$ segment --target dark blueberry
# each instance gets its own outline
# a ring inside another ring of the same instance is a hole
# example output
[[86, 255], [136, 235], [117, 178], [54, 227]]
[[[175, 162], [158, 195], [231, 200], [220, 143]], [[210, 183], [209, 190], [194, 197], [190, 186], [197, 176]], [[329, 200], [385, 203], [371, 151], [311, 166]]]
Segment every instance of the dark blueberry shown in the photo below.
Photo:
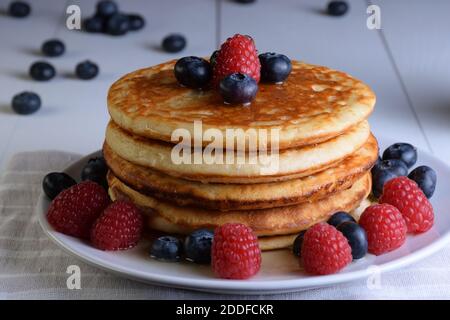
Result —
[[383, 154], [383, 160], [396, 159], [402, 160], [406, 164], [409, 169], [416, 163], [417, 159], [417, 152], [416, 148], [412, 145], [407, 143], [395, 143], [386, 149]]
[[118, 5], [113, 1], [106, 0], [102, 0], [97, 3], [96, 9], [96, 13], [101, 16], [106, 17], [112, 16], [114, 14], [118, 13]]
[[212, 231], [205, 229], [200, 229], [193, 232], [188, 236], [186, 238], [184, 244], [184, 252], [186, 259], [193, 262], [202, 264], [206, 264], [210, 263], [211, 259], [211, 247], [214, 234]]
[[292, 69], [291, 61], [287, 56], [280, 54], [268, 52], [259, 55], [259, 59], [261, 64], [261, 80], [267, 82], [276, 83], [280, 83], [284, 81], [289, 75]]
[[401, 160], [396, 159], [393, 159], [389, 160], [383, 160], [377, 164], [372, 168], [372, 175], [376, 174], [380, 171], [388, 170], [392, 172], [397, 176], [406, 176], [408, 173], [408, 168], [405, 163]]
[[427, 198], [431, 198], [434, 193], [436, 185], [437, 180], [437, 176], [435, 171], [431, 168], [427, 166], [419, 166], [412, 171], [407, 177], [411, 179], [417, 183], [427, 197]]
[[295, 239], [294, 241], [292, 251], [293, 249], [293, 254], [299, 257], [301, 256], [301, 249], [303, 241], [304, 235], [306, 232], [306, 230], [302, 230]]
[[164, 51], [171, 53], [175, 53], [179, 52], [185, 48], [187, 42], [184, 36], [179, 34], [172, 34], [165, 37], [162, 42], [162, 47]]
[[85, 80], [88, 80], [94, 78], [98, 75], [99, 71], [99, 69], [98, 65], [88, 60], [87, 60], [80, 63], [76, 66], [75, 72], [78, 78]]
[[217, 56], [219, 52], [219, 50], [215, 50], [211, 56], [210, 57], [210, 62], [211, 68], [214, 68], [216, 62]]
[[130, 29], [130, 23], [128, 17], [125, 15], [117, 13], [107, 18], [105, 29], [106, 33], [110, 34], [111, 35], [118, 36], [126, 34]]
[[128, 15], [129, 25], [129, 29], [132, 31], [136, 31], [141, 29], [145, 26], [145, 22], [144, 18], [140, 15], [136, 14], [130, 14]]
[[84, 167], [81, 172], [81, 180], [83, 181], [88, 180], [93, 181], [105, 187], [107, 186], [106, 177], [108, 171], [108, 167], [104, 158], [102, 157], [95, 158], [89, 159], [88, 163]]
[[155, 259], [167, 262], [176, 262], [180, 260], [182, 248], [181, 250], [181, 242], [177, 238], [170, 236], [162, 236], [153, 241], [150, 251], [150, 256]]
[[57, 39], [50, 39], [52, 40], [45, 41], [42, 46], [41, 49], [43, 54], [50, 57], [54, 57], [61, 56], [65, 51], [65, 46], [63, 42]]
[[335, 227], [344, 222], [348, 222], [348, 221], [352, 222], [356, 222], [354, 218], [349, 213], [342, 211], [340, 211], [335, 213], [328, 219], [327, 223]]
[[347, 13], [349, 6], [347, 2], [345, 1], [331, 1], [328, 3], [327, 10], [328, 14], [334, 16], [341, 16]]
[[180, 58], [175, 65], [174, 70], [175, 76], [180, 84], [192, 88], [202, 88], [208, 85], [211, 79], [212, 73], [210, 63], [204, 59], [192, 56]]
[[31, 8], [29, 4], [25, 2], [19, 1], [14, 1], [10, 3], [8, 11], [9, 15], [14, 17], [21, 18], [25, 17], [29, 15], [31, 11]]
[[41, 100], [39, 96], [35, 93], [31, 92], [26, 92], [26, 91], [18, 94], [13, 97], [12, 102], [12, 107], [15, 112], [19, 114], [26, 115], [31, 114], [35, 112], [40, 109], [41, 105]]
[[367, 254], [368, 248], [368, 242], [366, 233], [364, 229], [358, 224], [354, 222], [345, 222], [338, 225], [337, 228], [347, 239], [352, 251], [352, 255], [353, 259], [358, 259], [363, 258]]
[[256, 2], [256, 0], [233, 0], [236, 2], [242, 4], [250, 4]]
[[103, 16], [95, 15], [91, 17], [84, 20], [84, 28], [87, 32], [96, 33], [100, 33], [104, 31], [105, 29], [106, 20]]
[[43, 180], [42, 185], [45, 194], [52, 200], [61, 192], [66, 189], [67, 189], [76, 184], [76, 181], [71, 177], [65, 173], [57, 172], [53, 172], [46, 175]]
[[46, 62], [40, 61], [32, 64], [29, 70], [29, 73], [31, 77], [35, 80], [40, 81], [47, 81], [51, 79], [55, 76], [56, 72], [55, 68], [50, 64]]
[[397, 177], [397, 176], [393, 171], [389, 170], [381, 170], [374, 172], [372, 175], [372, 193], [374, 197], [378, 198], [382, 195], [384, 184], [390, 180]]
[[256, 82], [253, 78], [246, 74], [238, 73], [234, 73], [221, 80], [219, 88], [225, 103], [232, 104], [249, 104], [255, 97], [258, 90], [258, 86]]

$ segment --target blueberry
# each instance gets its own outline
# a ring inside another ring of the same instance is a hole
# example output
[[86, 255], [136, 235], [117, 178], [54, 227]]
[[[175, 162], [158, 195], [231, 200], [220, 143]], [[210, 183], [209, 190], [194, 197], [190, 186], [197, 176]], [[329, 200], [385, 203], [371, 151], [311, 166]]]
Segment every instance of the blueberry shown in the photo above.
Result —
[[56, 71], [54, 67], [50, 64], [46, 62], [40, 61], [33, 63], [30, 67], [29, 72], [30, 76], [35, 80], [40, 81], [47, 81], [51, 79], [56, 75]]
[[301, 256], [301, 249], [303, 241], [304, 235], [306, 232], [306, 230], [302, 230], [297, 236], [294, 241], [292, 251], [293, 249], [293, 254], [299, 257]]
[[117, 13], [107, 18], [105, 29], [106, 33], [110, 34], [111, 35], [118, 36], [126, 34], [130, 29], [130, 24], [129, 20], [127, 16], [119, 13]]
[[280, 54], [268, 52], [259, 55], [259, 59], [261, 64], [261, 80], [267, 82], [276, 83], [280, 83], [284, 81], [289, 75], [292, 69], [291, 61], [287, 56]]
[[397, 177], [397, 176], [393, 171], [389, 170], [379, 170], [372, 174], [372, 193], [374, 197], [378, 198], [382, 195], [384, 184], [390, 180]]
[[114, 1], [104, 0], [103, 0], [98, 2], [96, 8], [96, 12], [99, 16], [108, 17], [118, 13], [118, 6]]
[[436, 185], [437, 180], [437, 176], [435, 171], [431, 168], [427, 166], [419, 166], [412, 171], [407, 177], [416, 182], [425, 194], [427, 198], [431, 198], [434, 193]]
[[177, 34], [170, 34], [163, 39], [162, 43], [162, 47], [164, 51], [171, 53], [175, 53], [179, 52], [185, 48], [187, 43], [185, 38], [183, 35]]
[[408, 168], [405, 163], [401, 160], [397, 159], [392, 159], [388, 160], [383, 160], [377, 164], [372, 168], [372, 175], [376, 175], [379, 171], [388, 170], [392, 172], [397, 176], [406, 176], [408, 173]]
[[327, 223], [335, 227], [344, 222], [356, 222], [354, 218], [349, 213], [342, 211], [340, 211], [335, 213], [328, 219]]
[[366, 233], [364, 229], [357, 223], [348, 221], [340, 224], [337, 226], [337, 230], [339, 230], [347, 239], [351, 248], [352, 254], [353, 259], [358, 259], [362, 258], [367, 254], [368, 248], [368, 242]]
[[235, 2], [242, 4], [250, 4], [256, 2], [256, 0], [235, 0]]
[[332, 16], [341, 16], [347, 13], [349, 6], [347, 2], [345, 1], [331, 1], [328, 3], [327, 10], [328, 14]]
[[94, 33], [100, 33], [104, 31], [106, 22], [105, 18], [98, 15], [95, 15], [91, 17], [84, 20], [84, 28], [87, 32]]
[[55, 57], [60, 56], [65, 52], [65, 46], [63, 42], [57, 39], [50, 39], [52, 40], [45, 41], [42, 46], [41, 49], [42, 53], [47, 56], [51, 57]]
[[258, 88], [256, 81], [253, 78], [246, 74], [238, 73], [234, 73], [221, 80], [219, 88], [225, 103], [232, 104], [248, 104], [255, 98]]
[[40, 96], [33, 92], [26, 92], [26, 91], [18, 94], [13, 97], [12, 102], [12, 107], [15, 112], [19, 114], [26, 115], [31, 114], [35, 112], [40, 109], [41, 105], [41, 101]]
[[94, 63], [88, 60], [81, 62], [76, 66], [75, 72], [78, 78], [85, 80], [88, 80], [94, 78], [98, 75], [99, 71], [99, 67]]
[[153, 241], [150, 251], [150, 256], [155, 259], [167, 262], [176, 262], [180, 260], [181, 253], [182, 249], [181, 246], [181, 242], [177, 238], [170, 236], [162, 236]]
[[395, 143], [386, 149], [383, 154], [383, 160], [396, 159], [402, 160], [406, 164], [409, 169], [416, 163], [417, 159], [417, 151], [415, 147], [410, 144], [406, 143]]
[[144, 18], [140, 15], [136, 14], [130, 14], [128, 15], [129, 25], [129, 29], [132, 31], [136, 31], [141, 29], [145, 26], [145, 22]]
[[89, 159], [87, 164], [84, 167], [81, 172], [81, 180], [83, 181], [88, 180], [93, 181], [105, 187], [106, 189], [107, 185], [106, 176], [108, 171], [108, 167], [104, 158], [102, 157], [93, 158]]
[[53, 172], [46, 175], [43, 180], [42, 185], [45, 194], [52, 200], [61, 192], [66, 189], [67, 189], [76, 184], [76, 181], [71, 177], [65, 173], [57, 172]]
[[217, 56], [219, 52], [219, 50], [215, 50], [211, 56], [210, 57], [210, 62], [211, 68], [215, 68], [214, 67], [216, 63]]
[[206, 264], [210, 263], [211, 259], [211, 247], [214, 234], [212, 231], [205, 229], [200, 229], [193, 232], [188, 236], [186, 238], [184, 244], [184, 252], [186, 259], [193, 262], [202, 264]]
[[14, 1], [10, 3], [8, 11], [9, 15], [13, 17], [21, 18], [25, 17], [29, 15], [31, 11], [31, 8], [29, 4], [25, 2], [19, 1]]
[[174, 70], [175, 76], [180, 84], [192, 88], [202, 88], [206, 86], [210, 82], [212, 73], [210, 63], [204, 59], [192, 56], [190, 56], [179, 59], [175, 65]]

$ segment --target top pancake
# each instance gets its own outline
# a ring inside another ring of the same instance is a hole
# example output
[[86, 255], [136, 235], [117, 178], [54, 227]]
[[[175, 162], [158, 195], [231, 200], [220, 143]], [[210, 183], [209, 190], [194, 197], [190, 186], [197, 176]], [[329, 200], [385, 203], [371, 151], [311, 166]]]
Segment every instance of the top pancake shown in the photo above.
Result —
[[[187, 129], [194, 138], [194, 120], [202, 120], [202, 130], [219, 129], [225, 137], [225, 129], [270, 129], [279, 129], [279, 145], [280, 149], [309, 145], [327, 140], [338, 135], [367, 118], [372, 111], [375, 103], [375, 95], [367, 85], [343, 72], [336, 71], [322, 66], [312, 65], [292, 60], [292, 72], [285, 82], [279, 85], [260, 83], [256, 99], [248, 106], [233, 106], [225, 105], [217, 90], [195, 90], [179, 86], [172, 70], [176, 61], [174, 60], [159, 65], [135, 71], [124, 76], [112, 85], [108, 94], [108, 106], [111, 117], [119, 126], [139, 136], [170, 142], [172, 133], [176, 129]], [[207, 145], [210, 141], [203, 141], [203, 145]]]

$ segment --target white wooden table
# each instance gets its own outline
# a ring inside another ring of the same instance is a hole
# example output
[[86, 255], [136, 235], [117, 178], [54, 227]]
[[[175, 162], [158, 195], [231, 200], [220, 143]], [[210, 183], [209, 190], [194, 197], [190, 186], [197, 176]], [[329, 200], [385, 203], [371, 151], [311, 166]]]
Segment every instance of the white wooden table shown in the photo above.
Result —
[[[413, 143], [420, 148], [430, 151], [449, 163], [450, 151], [445, 145], [450, 139], [450, 74], [449, 70], [450, 42], [444, 39], [450, 28], [446, 13], [450, 11], [450, 1], [401, 0], [373, 1], [381, 7], [382, 30], [369, 30], [366, 25], [368, 1], [362, 0], [350, 0], [351, 10], [346, 16], [337, 18], [326, 16], [321, 11], [328, 1], [306, 0], [285, 0], [281, 1], [259, 0], [253, 5], [243, 5], [223, 0], [160, 1], [151, 0], [118, 1], [124, 11], [139, 12], [145, 16], [148, 24], [144, 30], [121, 37], [114, 37], [69, 30], [65, 27], [66, 7], [70, 4], [80, 5], [83, 18], [94, 12], [95, 1], [83, 0], [62, 1], [42, 0], [32, 1], [33, 14], [25, 19], [14, 19], [3, 14], [10, 0], [0, 0], [0, 7], [3, 13], [0, 17], [0, 168], [16, 152], [28, 150], [57, 149], [85, 154], [100, 148], [108, 118], [105, 102], [108, 87], [117, 78], [128, 71], [185, 55], [209, 55], [226, 37], [238, 32], [253, 35], [260, 51], [275, 51], [287, 54], [291, 58], [329, 66], [346, 71], [368, 83], [377, 94], [377, 107], [370, 120], [375, 134]], [[27, 74], [30, 63], [44, 58], [38, 53], [43, 40], [55, 37], [62, 39], [67, 47], [67, 53], [62, 57], [47, 59], [57, 68], [58, 76], [46, 84], [31, 80]], [[43, 101], [42, 109], [38, 113], [28, 116], [20, 116], [13, 113], [10, 106], [11, 96], [23, 90], [33, 90], [40, 94]], [[182, 32], [189, 40], [186, 50], [178, 54], [167, 54], [158, 49], [162, 37], [171, 32]], [[98, 63], [101, 69], [100, 76], [91, 81], [79, 81], [72, 76], [75, 65], [86, 58]]]

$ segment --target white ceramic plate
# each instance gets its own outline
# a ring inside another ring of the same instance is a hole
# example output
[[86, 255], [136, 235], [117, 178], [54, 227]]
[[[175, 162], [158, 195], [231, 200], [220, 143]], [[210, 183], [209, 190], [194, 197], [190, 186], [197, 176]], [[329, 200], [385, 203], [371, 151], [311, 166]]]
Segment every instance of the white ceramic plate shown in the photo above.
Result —
[[[166, 263], [153, 260], [148, 255], [150, 243], [146, 240], [141, 241], [136, 248], [122, 252], [106, 252], [95, 249], [86, 242], [54, 231], [45, 218], [49, 202], [43, 193], [39, 201], [36, 213], [39, 217], [39, 221], [45, 233], [61, 247], [71, 254], [92, 265], [125, 277], [153, 284], [219, 293], [242, 294], [257, 294], [278, 293], [302, 290], [341, 283], [369, 277], [373, 272], [385, 272], [400, 268], [429, 256], [445, 246], [450, 240], [450, 216], [447, 211], [450, 206], [450, 198], [448, 194], [450, 187], [450, 168], [439, 160], [419, 150], [419, 160], [418, 165], [423, 164], [429, 165], [436, 170], [438, 178], [438, 185], [432, 200], [435, 212], [435, 225], [431, 230], [424, 234], [413, 236], [408, 236], [406, 243], [399, 249], [381, 256], [368, 255], [364, 258], [352, 263], [339, 273], [326, 276], [311, 276], [304, 273], [298, 265], [298, 261], [289, 250], [282, 250], [263, 253], [263, 261], [261, 270], [258, 275], [249, 280], [225, 280], [216, 278], [211, 271], [209, 266], [202, 266], [187, 262], [177, 263]], [[66, 172], [74, 177], [78, 177], [82, 167], [93, 154], [86, 157], [69, 167]], [[392, 141], [385, 139], [380, 139], [380, 146], [387, 147]]]

